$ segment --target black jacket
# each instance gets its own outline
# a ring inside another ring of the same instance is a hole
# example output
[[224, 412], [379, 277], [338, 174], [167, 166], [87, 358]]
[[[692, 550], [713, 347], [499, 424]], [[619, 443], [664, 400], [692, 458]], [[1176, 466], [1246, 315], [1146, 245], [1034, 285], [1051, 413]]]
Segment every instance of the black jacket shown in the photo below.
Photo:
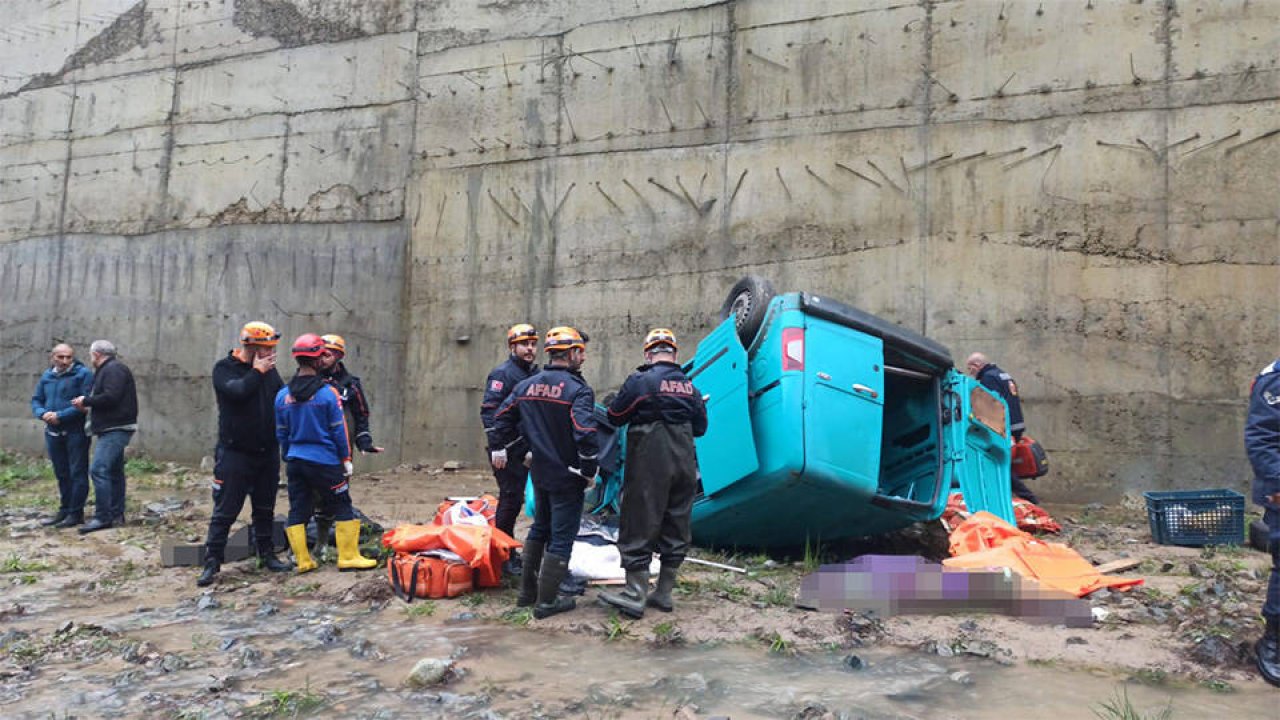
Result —
[[359, 377], [350, 373], [340, 360], [326, 376], [326, 380], [333, 384], [338, 391], [344, 410], [351, 412], [355, 434], [352, 443], [360, 450], [366, 452], [372, 451], [374, 444], [371, 434], [369, 421], [370, 413], [368, 402]]
[[[513, 355], [492, 370], [487, 377], [480, 412], [481, 421], [487, 438], [492, 432], [496, 412], [518, 383], [530, 377], [539, 370], [536, 364], [527, 364]], [[519, 437], [508, 449], [509, 455], [517, 461], [521, 461], [529, 446]]]
[[608, 412], [609, 422], [615, 426], [660, 422], [671, 425], [690, 424], [694, 437], [705, 435], [707, 427], [707, 415], [701, 394], [686, 376], [679, 365], [673, 362], [661, 361], [641, 366], [628, 377], [610, 405]]
[[[580, 374], [562, 366], [551, 366], [517, 384], [495, 414], [493, 430], [489, 435], [489, 450], [502, 449], [522, 434], [529, 444], [533, 455], [531, 473], [535, 487], [548, 492], [561, 492], [584, 488], [585, 479], [569, 472], [568, 467], [577, 467], [586, 478], [594, 477], [597, 469], [598, 440], [594, 409], [594, 394]], [[511, 455], [509, 450], [508, 463], [519, 463], [522, 458]]]
[[135, 381], [130, 369], [114, 357], [110, 357], [96, 370], [93, 385], [89, 395], [85, 396], [84, 402], [85, 406], [91, 408], [90, 421], [93, 433], [99, 435], [110, 430], [123, 429], [136, 430], [138, 408]]
[[274, 402], [276, 395], [283, 386], [282, 378], [274, 368], [265, 373], [257, 372], [252, 365], [239, 360], [232, 351], [213, 366], [212, 378], [218, 410], [218, 447], [254, 455], [274, 455], [278, 449], [275, 433]]
[[976, 378], [981, 385], [1002, 397], [1008, 406], [1010, 417], [1010, 432], [1015, 439], [1020, 438], [1025, 430], [1025, 425], [1017, 386], [1012, 376], [993, 363], [989, 363], [980, 370]]

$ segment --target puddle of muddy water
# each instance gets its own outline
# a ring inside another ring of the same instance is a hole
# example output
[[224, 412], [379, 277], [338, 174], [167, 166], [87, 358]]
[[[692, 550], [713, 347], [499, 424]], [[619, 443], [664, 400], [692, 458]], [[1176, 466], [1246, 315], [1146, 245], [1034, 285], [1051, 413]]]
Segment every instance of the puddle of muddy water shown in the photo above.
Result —
[[[1035, 665], [1003, 666], [987, 660], [937, 657], [884, 649], [856, 651], [864, 667], [850, 670], [843, 654], [775, 655], [758, 646], [656, 647], [571, 634], [553, 635], [507, 626], [433, 617], [410, 618], [398, 601], [380, 609], [328, 604], [309, 599], [224, 591], [201, 603], [199, 594], [182, 598], [176, 605], [127, 610], [115, 604], [97, 608], [92, 619], [108, 636], [91, 633], [73, 643], [73, 631], [41, 628], [39, 615], [6, 626], [48, 639], [62, 637], [59, 653], [34, 666], [35, 671], [6, 676], [0, 696], [0, 716], [20, 718], [75, 717], [237, 717], [249, 706], [310, 696], [325, 704], [298, 715], [380, 718], [469, 718], [513, 717], [660, 718], [687, 703], [697, 708], [697, 717], [766, 718], [819, 717], [823, 710], [848, 718], [922, 718], [1093, 717], [1093, 707], [1116, 696], [1116, 678]], [[1277, 717], [1277, 694], [1269, 689], [1249, 687], [1232, 694], [1132, 685], [1127, 692], [1135, 707], [1151, 714], [1172, 703], [1175, 716]], [[442, 689], [410, 690], [401, 684], [415, 662], [424, 657], [454, 658], [462, 676]]]

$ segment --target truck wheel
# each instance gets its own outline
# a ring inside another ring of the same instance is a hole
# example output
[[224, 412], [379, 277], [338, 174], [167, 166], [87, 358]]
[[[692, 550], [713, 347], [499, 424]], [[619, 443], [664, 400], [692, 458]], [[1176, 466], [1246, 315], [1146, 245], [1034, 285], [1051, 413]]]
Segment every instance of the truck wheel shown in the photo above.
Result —
[[720, 311], [719, 316], [722, 322], [725, 318], [733, 317], [740, 341], [745, 346], [749, 346], [760, 329], [769, 303], [776, 294], [770, 282], [758, 276], [749, 275], [742, 278], [731, 289]]

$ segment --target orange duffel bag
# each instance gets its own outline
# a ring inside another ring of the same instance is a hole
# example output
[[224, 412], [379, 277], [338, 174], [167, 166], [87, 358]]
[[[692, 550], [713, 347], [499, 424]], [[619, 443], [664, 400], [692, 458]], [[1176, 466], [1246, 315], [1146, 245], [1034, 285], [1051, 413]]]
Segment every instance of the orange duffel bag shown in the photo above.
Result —
[[422, 553], [396, 553], [387, 563], [389, 580], [396, 595], [407, 602], [412, 602], [413, 598], [453, 598], [472, 591], [474, 570], [455, 555], [451, 557], [440, 551], [430, 551]]

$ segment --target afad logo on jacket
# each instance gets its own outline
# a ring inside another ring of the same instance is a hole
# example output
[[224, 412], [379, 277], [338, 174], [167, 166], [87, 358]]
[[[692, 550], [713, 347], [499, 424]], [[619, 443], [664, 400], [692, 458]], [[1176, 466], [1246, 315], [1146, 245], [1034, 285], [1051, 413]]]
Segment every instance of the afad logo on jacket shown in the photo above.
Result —
[[562, 397], [565, 384], [562, 382], [556, 385], [551, 385], [544, 383], [533, 383], [525, 390], [524, 397], [538, 398], [540, 397], [544, 398], [557, 399]]
[[690, 396], [694, 395], [693, 385], [691, 381], [682, 382], [671, 380], [662, 380], [659, 389], [660, 393], [676, 395]]

